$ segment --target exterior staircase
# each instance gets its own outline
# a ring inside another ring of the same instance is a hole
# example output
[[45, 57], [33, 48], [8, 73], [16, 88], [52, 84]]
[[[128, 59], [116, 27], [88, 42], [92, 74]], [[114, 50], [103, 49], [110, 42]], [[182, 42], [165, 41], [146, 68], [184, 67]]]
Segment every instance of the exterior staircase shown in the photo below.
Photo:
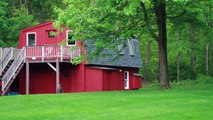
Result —
[[[2, 80], [1, 88], [2, 92], [1, 90], [1, 95], [4, 95], [7, 91], [10, 86], [16, 77], [23, 66], [24, 64], [25, 57], [26, 51], [25, 53], [26, 48], [25, 47], [23, 48], [19, 51], [13, 50], [15, 48], [11, 48], [11, 50], [7, 50], [9, 51], [4, 53], [7, 53], [3, 55], [2, 60], [0, 63], [1, 63], [0, 79]], [[17, 53], [19, 54], [16, 54]]]

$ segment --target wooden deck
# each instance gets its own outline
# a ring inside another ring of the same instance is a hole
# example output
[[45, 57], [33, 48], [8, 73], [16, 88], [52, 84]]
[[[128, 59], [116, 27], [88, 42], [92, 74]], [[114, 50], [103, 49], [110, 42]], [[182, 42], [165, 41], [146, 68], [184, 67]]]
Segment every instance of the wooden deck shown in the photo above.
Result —
[[[24, 57], [25, 61], [28, 60], [30, 62], [48, 62], [55, 61], [57, 58], [59, 61], [60, 62], [69, 62], [75, 57], [79, 57], [80, 55], [80, 49], [78, 48], [71, 50], [72, 48], [68, 46], [37, 46], [33, 47], [25, 47]], [[11, 48], [0, 48], [0, 62], [6, 61], [7, 58], [3, 58], [7, 53], [9, 58], [10, 55], [11, 59], [15, 59], [20, 51], [20, 49], [13, 48], [9, 47]], [[4, 64], [3, 62], [2, 64]]]
[[[24, 65], [25, 62], [26, 64], [26, 94], [29, 94], [29, 63], [42, 63], [46, 62], [56, 73], [56, 94], [59, 88], [59, 76], [60, 72], [59, 67], [59, 62], [70, 62], [73, 58], [81, 56], [80, 55], [80, 48], [73, 48], [66, 46], [36, 46], [34, 47], [24, 47], [21, 49], [11, 48], [13, 47], [7, 48], [0, 48], [0, 78], [2, 82], [0, 86], [2, 89], [1, 94], [3, 95], [5, 94], [15, 78]], [[55, 62], [56, 66], [52, 66], [51, 62]]]

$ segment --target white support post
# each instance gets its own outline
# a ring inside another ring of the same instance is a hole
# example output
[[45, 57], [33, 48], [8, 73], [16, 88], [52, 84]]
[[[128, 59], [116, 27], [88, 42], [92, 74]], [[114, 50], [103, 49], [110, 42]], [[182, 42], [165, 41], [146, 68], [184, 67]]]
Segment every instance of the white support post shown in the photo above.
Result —
[[26, 95], [30, 94], [29, 93], [29, 62], [30, 61], [26, 60]]
[[60, 55], [61, 61], [62, 63], [63, 61], [63, 46], [60, 46], [61, 52], [60, 50], [61, 54], [60, 52], [61, 57]]
[[57, 58], [56, 63], [56, 93], [59, 93], [60, 89], [60, 73], [59, 64], [59, 60]]
[[42, 46], [42, 62], [44, 62], [44, 46]]
[[[28, 47], [24, 47], [25, 51], [24, 50], [24, 54], [25, 58], [24, 61], [25, 63], [28, 57], [27, 54], [28, 49], [26, 48]], [[20, 51], [19, 50], [19, 52], [20, 52]]]
[[80, 52], [81, 51], [79, 47], [78, 49], [78, 57], [81, 55]]

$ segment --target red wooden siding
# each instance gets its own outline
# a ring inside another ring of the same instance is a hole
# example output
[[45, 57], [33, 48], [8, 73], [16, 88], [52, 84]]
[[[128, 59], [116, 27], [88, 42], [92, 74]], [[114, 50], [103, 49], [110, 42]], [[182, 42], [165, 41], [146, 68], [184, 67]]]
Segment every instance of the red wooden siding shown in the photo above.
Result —
[[[141, 77], [134, 76], [132, 73], [138, 72], [138, 69], [126, 69], [106, 70], [89, 67], [84, 64], [79, 65], [75, 66], [71, 64], [67, 63], [60, 63], [60, 83], [62, 87], [63, 92], [67, 93], [70, 92], [92, 92], [103, 91], [120, 90], [124, 90], [124, 71], [129, 71], [130, 75], [129, 76], [130, 78], [129, 89], [137, 89], [141, 88]], [[30, 64], [30, 94], [47, 93], [55, 93], [56, 91], [56, 73], [45, 63], [40, 64], [36, 63], [32, 64]], [[19, 84], [20, 92], [21, 94], [25, 94], [26, 78], [25, 66], [24, 66], [19, 75]]]
[[82, 92], [86, 91], [83, 89], [85, 89], [84, 86], [85, 78], [84, 80], [85, 69], [85, 65], [83, 64], [81, 64], [77, 66], [71, 70], [71, 80], [72, 78], [71, 85], [71, 92]]
[[124, 88], [124, 81], [123, 72], [119, 72], [118, 70], [104, 70], [104, 76], [103, 80], [104, 82], [103, 87], [104, 85], [104, 91], [115, 90], [123, 90]]
[[[20, 32], [20, 35], [18, 47], [19, 49], [25, 46], [26, 46], [27, 42], [26, 35], [28, 33], [36, 33], [36, 46], [49, 45], [56, 45], [60, 43], [66, 39], [66, 31], [69, 29], [64, 29], [64, 31], [62, 32], [57, 31], [56, 34], [57, 35], [53, 38], [48, 38], [48, 32], [51, 31], [56, 31], [56, 29], [52, 26], [52, 22], [48, 22], [43, 24], [42, 24], [29, 28], [25, 29]], [[79, 46], [80, 46], [80, 41], [77, 41], [76, 45]]]
[[86, 86], [86, 91], [105, 91], [120, 90], [124, 90], [124, 71], [129, 71], [130, 74], [129, 79], [129, 89], [137, 89], [141, 88], [141, 77], [137, 77], [132, 74], [138, 72], [138, 69], [124, 69], [108, 70], [104, 70], [97, 68], [86, 67]]
[[136, 90], [134, 89], [138, 89], [142, 87], [142, 81], [140, 76], [137, 76], [131, 75], [131, 80], [132, 78], [131, 83], [131, 89]]
[[71, 92], [71, 80], [72, 82], [71, 76], [71, 72], [74, 68], [75, 67], [70, 64], [66, 63], [63, 64], [62, 62], [60, 65], [60, 82], [63, 92], [67, 93], [70, 92]]
[[[34, 64], [30, 64], [30, 94], [47, 93], [56, 93], [56, 75], [55, 71], [50, 68], [46, 63], [40, 64], [36, 63]], [[79, 92], [84, 90], [83, 86], [84, 82], [82, 82], [84, 79], [83, 80], [77, 77], [72, 77], [73, 74], [72, 74], [75, 69], [78, 69], [78, 66], [76, 67], [68, 63], [63, 63], [65, 64], [60, 64], [60, 83], [62, 87], [63, 92]], [[20, 91], [21, 94], [25, 94], [26, 81], [25, 74], [26, 76], [25, 68], [25, 66], [20, 73], [19, 75]], [[79, 85], [77, 84], [75, 83], [79, 83]]]
[[103, 70], [99, 69], [92, 68], [86, 67], [86, 76], [85, 81], [86, 79], [86, 84], [85, 88], [86, 86], [86, 91], [88, 92], [103, 91], [103, 80], [102, 82], [103, 74]]
[[[30, 94], [47, 93], [55, 93], [56, 91], [56, 78], [55, 71], [54, 71], [46, 64], [30, 64]], [[26, 89], [25, 90], [26, 84], [26, 73], [25, 66], [20, 73], [19, 75], [20, 87], [20, 93], [23, 94], [24, 94]]]

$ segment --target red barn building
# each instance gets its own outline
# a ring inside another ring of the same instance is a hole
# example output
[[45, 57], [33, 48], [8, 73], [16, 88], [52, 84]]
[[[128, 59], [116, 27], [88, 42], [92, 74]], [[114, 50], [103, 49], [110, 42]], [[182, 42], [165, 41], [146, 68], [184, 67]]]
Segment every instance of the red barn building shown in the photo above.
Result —
[[[127, 47], [117, 52], [112, 52], [106, 49], [102, 51], [111, 54], [111, 56], [98, 56], [89, 63], [85, 62], [75, 65], [70, 62], [77, 57], [81, 56], [82, 53], [85, 54], [92, 52], [94, 48], [92, 44], [88, 42], [85, 48], [81, 46], [81, 41], [68, 41], [68, 39], [72, 37], [69, 34], [69, 29], [65, 29], [63, 32], [59, 32], [52, 26], [53, 22], [48, 22], [21, 30], [18, 46], [18, 49], [12, 48], [0, 48], [0, 68], [1, 90], [2, 96], [8, 92], [17, 92], [21, 94], [30, 94], [53, 93], [63, 92], [67, 93], [72, 92], [88, 92], [99, 91], [122, 90], [132, 90], [141, 88], [141, 78], [139, 73], [139, 69], [142, 65], [142, 62], [138, 45], [138, 41], [134, 39], [124, 42]], [[118, 54], [115, 54], [120, 52], [119, 57], [113, 61], [113, 58]], [[74, 50], [71, 50], [72, 46], [76, 46]], [[52, 34], [56, 32], [56, 36]]]

